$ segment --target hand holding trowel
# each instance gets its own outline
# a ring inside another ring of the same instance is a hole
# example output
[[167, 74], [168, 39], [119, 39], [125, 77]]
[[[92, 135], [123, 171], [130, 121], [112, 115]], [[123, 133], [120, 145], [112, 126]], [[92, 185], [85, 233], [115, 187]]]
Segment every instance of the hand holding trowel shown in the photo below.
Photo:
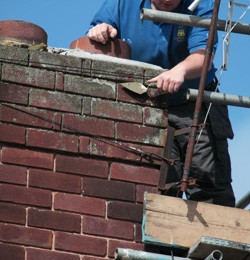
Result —
[[158, 96], [164, 95], [167, 94], [166, 92], [161, 89], [158, 89], [156, 83], [151, 83], [146, 86], [139, 82], [127, 82], [125, 83], [121, 83], [121, 85], [125, 88], [130, 90], [133, 92], [141, 95], [142, 94], [147, 93], [149, 97], [154, 98]]

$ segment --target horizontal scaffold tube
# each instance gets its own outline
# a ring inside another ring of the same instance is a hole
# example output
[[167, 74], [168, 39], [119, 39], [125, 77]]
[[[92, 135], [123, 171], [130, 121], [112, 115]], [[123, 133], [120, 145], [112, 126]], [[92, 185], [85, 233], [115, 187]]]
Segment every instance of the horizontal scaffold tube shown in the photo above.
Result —
[[[210, 29], [211, 19], [205, 18], [200, 17], [192, 15], [182, 14], [171, 12], [170, 12], [148, 9], [143, 8], [141, 11], [141, 19], [147, 20], [151, 20], [159, 22], [172, 23], [174, 24], [188, 26], [205, 28]], [[247, 24], [232, 22], [232, 28], [233, 26], [232, 32], [242, 34], [250, 35], [250, 24]], [[225, 31], [225, 30], [227, 23], [225, 20], [218, 20], [217, 23], [217, 30], [221, 31]]]
[[[236, 95], [221, 93], [216, 92], [204, 91], [203, 100], [205, 102], [218, 103], [222, 104], [227, 105], [242, 107], [250, 108], [250, 97], [244, 96]], [[198, 90], [194, 89], [188, 89], [187, 94], [187, 100], [196, 100], [196, 99], [198, 95]]]
[[[115, 254], [115, 259], [118, 260], [171, 260], [174, 258], [171, 256], [159, 254], [145, 252], [143, 251], [138, 251], [130, 249], [117, 248]], [[175, 257], [174, 257], [175, 260], [193, 260], [189, 258]]]
[[[173, 258], [172, 256], [164, 255], [160, 254], [150, 253], [142, 251], [138, 251], [130, 249], [117, 248], [115, 254], [115, 259], [118, 260], [172, 260]], [[224, 258], [223, 257], [222, 253], [218, 250], [214, 250], [206, 259], [207, 260], [221, 260]], [[176, 257], [175, 255], [174, 259], [177, 260], [193, 260], [190, 258]]]

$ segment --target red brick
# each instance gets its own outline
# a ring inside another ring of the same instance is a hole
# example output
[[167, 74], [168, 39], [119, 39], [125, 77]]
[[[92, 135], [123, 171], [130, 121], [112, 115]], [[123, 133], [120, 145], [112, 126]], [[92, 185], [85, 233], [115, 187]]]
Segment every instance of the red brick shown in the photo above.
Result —
[[57, 113], [51, 112], [52, 111], [39, 110], [35, 108], [30, 108], [11, 105], [11, 106], [5, 104], [0, 107], [0, 120], [5, 122], [9, 122], [14, 124], [18, 124], [31, 126], [41, 128], [51, 129], [56, 127], [53, 125], [60, 125], [61, 119], [61, 115]]
[[81, 178], [77, 176], [73, 176], [66, 174], [54, 173], [56, 172], [41, 170], [35, 169], [31, 169], [29, 172], [29, 186], [54, 190], [62, 191], [66, 192], [81, 193]]
[[69, 75], [65, 75], [65, 88], [64, 86], [65, 92], [75, 93], [86, 96], [97, 97], [101, 97], [109, 99], [115, 99], [115, 83], [110, 82], [103, 80], [90, 78], [75, 76]]
[[3, 148], [2, 153], [2, 162], [11, 163], [15, 164], [28, 166], [41, 168], [52, 169], [53, 169], [53, 155], [48, 153], [38, 152], [26, 149], [10, 148]]
[[26, 249], [27, 253], [27, 260], [80, 260], [80, 256], [64, 252], [59, 252], [53, 251], [43, 250], [32, 248], [28, 248]]
[[77, 174], [84, 176], [90, 176], [103, 178], [107, 178], [108, 174], [108, 163], [104, 161], [99, 160], [88, 159], [80, 157], [74, 157], [57, 155], [56, 160], [56, 170], [60, 172], [65, 172]]
[[24, 127], [16, 126], [12, 125], [8, 125], [0, 124], [0, 142], [5, 142], [19, 144], [25, 144], [25, 131], [26, 131]]
[[20, 224], [23, 224], [23, 226], [26, 222], [26, 211], [25, 207], [13, 204], [5, 203], [0, 202], [0, 209], [1, 207], [0, 216], [0, 221], [5, 222]]
[[129, 201], [135, 201], [135, 186], [134, 184], [116, 181], [112, 181], [93, 178], [83, 178], [83, 191], [84, 195], [104, 198], [120, 200]]
[[121, 180], [143, 184], [156, 185], [158, 184], [160, 174], [159, 170], [140, 166], [136, 166], [125, 164], [116, 163], [112, 163], [111, 166], [110, 171], [110, 175], [111, 179]]
[[7, 165], [1, 164], [0, 167], [0, 182], [3, 182], [17, 184], [26, 185], [27, 179], [27, 170], [26, 168], [12, 165]]
[[61, 91], [65, 90], [64, 89], [64, 74], [61, 72], [57, 72], [56, 74], [55, 89]]
[[31, 89], [30, 94], [29, 104], [32, 106], [43, 108], [51, 109], [60, 111], [76, 113], [81, 113], [82, 98], [81, 97], [63, 93], [50, 91], [45, 90]]
[[89, 153], [90, 138], [89, 137], [81, 136], [80, 137], [80, 145], [79, 152], [83, 154], [89, 154]]
[[78, 137], [73, 135], [69, 135], [61, 133], [56, 132], [48, 132], [46, 131], [29, 129], [28, 131], [27, 129], [27, 146], [44, 148], [48, 149], [64, 151], [70, 152], [74, 152], [74, 153], [78, 152]]
[[26, 67], [15, 65], [7, 64], [3, 64], [2, 73], [2, 80], [10, 81], [11, 82], [34, 86], [49, 89], [54, 89], [55, 81], [55, 74], [54, 72], [37, 69]]
[[142, 185], [137, 185], [136, 188], [136, 202], [141, 203], [145, 202], [144, 201], [144, 196], [145, 192], [151, 193], [160, 194], [160, 192], [157, 187]]
[[45, 230], [38, 229], [21, 226], [12, 225], [8, 224], [1, 224], [0, 222], [0, 241], [5, 242], [19, 244], [23, 245], [34, 246], [44, 248], [51, 248], [52, 246], [52, 232]]
[[116, 127], [117, 133], [117, 139], [127, 141], [141, 143], [155, 145], [160, 146], [164, 146], [165, 144], [164, 139], [165, 141], [166, 131], [163, 130], [158, 128], [148, 127], [140, 125], [123, 123], [121, 122], [122, 123], [117, 123], [117, 129]]
[[22, 48], [14, 46], [7, 46], [1, 45], [0, 48], [0, 58], [1, 62], [11, 62], [17, 64], [29, 65], [28, 64], [28, 59], [29, 61], [28, 53], [28, 49], [26, 48]]
[[27, 105], [28, 103], [28, 96], [29, 88], [25, 87], [22, 87], [18, 85], [13, 84], [9, 84], [1, 82], [0, 83], [0, 101], [7, 102], [11, 102], [11, 103]]
[[161, 165], [162, 163], [161, 155], [163, 157], [164, 147], [160, 147], [146, 146], [142, 146], [142, 151], [148, 154], [150, 156], [145, 156], [142, 158], [142, 162], [146, 163], [150, 163], [152, 166], [152, 164], [157, 165]]
[[134, 243], [126, 241], [116, 240], [109, 240], [108, 255], [110, 257], [114, 257], [116, 249], [119, 248], [127, 248], [133, 250], [139, 250], [144, 251], [144, 245], [140, 243]]
[[74, 73], [81, 74], [81, 67], [82, 63], [80, 58], [67, 55], [59, 55], [47, 52], [34, 51], [30, 51], [30, 57], [29, 61], [30, 66], [38, 67], [42, 69], [46, 69], [58, 71], [58, 70], [61, 71], [69, 73]]
[[95, 235], [107, 237], [119, 238], [127, 240], [133, 240], [134, 238], [134, 224], [132, 223], [115, 220], [106, 220], [108, 219], [94, 217], [84, 216], [83, 219], [83, 233], [93, 235]]
[[103, 258], [101, 258], [93, 256], [85, 256], [81, 259], [84, 260], [103, 260]]
[[62, 128], [66, 131], [70, 129], [70, 130], [83, 134], [98, 136], [110, 137], [114, 138], [114, 122], [107, 120], [84, 116], [79, 116], [75, 115], [65, 114], [63, 117], [64, 128]]
[[114, 62], [110, 61], [108, 62], [104, 59], [93, 59], [92, 64], [92, 76], [98, 78], [108, 78], [106, 79], [110, 80], [111, 76], [113, 81], [134, 81], [139, 78], [143, 78], [144, 73], [144, 69], [140, 66], [132, 66], [128, 63], [123, 63], [122, 65], [118, 64], [115, 60]]
[[69, 232], [80, 233], [81, 229], [81, 219], [80, 215], [78, 215], [70, 213], [58, 212], [45, 210], [33, 209], [32, 208], [28, 210], [28, 226], [30, 226], [49, 229], [56, 230], [67, 231]]
[[99, 117], [110, 118], [123, 121], [142, 123], [142, 109], [140, 106], [118, 102], [116, 102], [105, 100], [93, 100], [92, 103], [92, 115]]
[[20, 186], [3, 184], [0, 184], [0, 200], [9, 202], [13, 202], [19, 204], [25, 204], [44, 207], [51, 207], [52, 203], [52, 197], [51, 192], [48, 191], [31, 188], [24, 187]]
[[120, 142], [118, 143], [113, 141], [105, 140], [103, 141], [99, 140], [91, 139], [90, 146], [90, 154], [95, 155], [102, 156], [114, 159], [114, 158], [119, 159], [135, 161], [140, 161], [142, 157], [138, 155], [133, 148], [137, 149], [141, 149], [141, 146], [133, 144], [126, 143]]
[[136, 224], [135, 231], [135, 240], [136, 242], [141, 243], [142, 241], [142, 225], [140, 224]]
[[106, 204], [105, 200], [100, 199], [96, 198], [84, 197], [76, 195], [57, 193], [56, 195], [55, 193], [54, 203], [54, 207], [56, 210], [60, 210], [79, 213], [83, 214], [101, 216], [105, 216], [106, 210]]
[[165, 110], [154, 108], [146, 107], [143, 112], [144, 122], [145, 125], [150, 125], [158, 127], [166, 128], [168, 125], [167, 114], [167, 110]]
[[91, 115], [91, 105], [92, 97], [88, 97], [84, 96], [83, 98], [83, 102], [82, 113], [84, 115]]
[[5, 260], [25, 260], [25, 251], [24, 247], [14, 245], [2, 244], [0, 242], [0, 259]]
[[108, 209], [107, 214], [108, 218], [123, 220], [135, 222], [142, 222], [143, 212], [143, 206], [140, 204], [129, 203], [116, 201], [112, 201], [108, 203]]
[[102, 238], [98, 238], [82, 235], [71, 234], [67, 233], [57, 232], [55, 234], [55, 249], [72, 252], [75, 252], [83, 254], [90, 254], [98, 256], [105, 256], [107, 252], [107, 240]]

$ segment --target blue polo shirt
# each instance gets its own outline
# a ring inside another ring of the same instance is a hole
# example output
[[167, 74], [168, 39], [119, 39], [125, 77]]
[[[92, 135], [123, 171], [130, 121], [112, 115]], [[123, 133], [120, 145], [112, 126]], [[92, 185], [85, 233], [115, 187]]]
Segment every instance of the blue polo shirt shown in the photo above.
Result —
[[[92, 20], [91, 27], [101, 23], [108, 23], [118, 30], [118, 37], [128, 43], [131, 48], [131, 59], [157, 65], [163, 68], [170, 69], [185, 59], [191, 53], [197, 50], [206, 48], [208, 36], [208, 30], [201, 28], [182, 26], [145, 20], [141, 20], [139, 11], [143, 8], [151, 9], [150, 0], [104, 0], [103, 4]], [[212, 12], [214, 5], [214, 0], [205, 0], [200, 3], [193, 13], [188, 10], [188, 7], [194, 0], [182, 0], [179, 6], [173, 12], [188, 14], [209, 18], [212, 16]], [[188, 88], [193, 88], [198, 89], [199, 85], [199, 79], [185, 81], [181, 87], [179, 92], [174, 94], [170, 95], [170, 99], [175, 103], [180, 103], [183, 95]], [[208, 73], [207, 84], [213, 79], [215, 71], [214, 66]], [[217, 45], [217, 37], [213, 48], [215, 53]]]

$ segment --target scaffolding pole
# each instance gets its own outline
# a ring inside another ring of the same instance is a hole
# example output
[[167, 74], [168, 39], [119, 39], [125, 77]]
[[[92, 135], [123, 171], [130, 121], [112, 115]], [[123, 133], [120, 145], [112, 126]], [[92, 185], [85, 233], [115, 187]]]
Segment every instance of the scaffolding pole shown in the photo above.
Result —
[[[212, 21], [212, 19], [204, 18], [192, 15], [181, 14], [172, 12], [162, 11], [143, 8], [141, 11], [141, 19], [146, 20], [151, 20], [159, 22], [172, 23], [174, 24], [187, 26], [198, 27], [209, 29]], [[231, 32], [236, 33], [250, 35], [250, 24], [232, 22], [231, 27], [233, 28]], [[223, 20], [217, 20], [216, 25], [215, 25], [217, 30], [221, 31], [225, 31], [227, 27], [227, 21]]]
[[[186, 258], [173, 256], [158, 254], [145, 252], [143, 251], [138, 251], [130, 249], [117, 248], [115, 254], [115, 259], [118, 260], [174, 260], [195, 260], [192, 258]], [[223, 255], [220, 250], [215, 250], [204, 260], [221, 260], [223, 259]]]
[[[228, 105], [241, 107], [250, 108], [250, 97], [246, 96], [236, 95], [221, 93], [218, 92], [204, 91], [203, 98], [203, 102], [214, 103], [218, 103], [224, 105]], [[193, 101], [197, 99], [198, 95], [198, 90], [194, 89], [188, 89], [186, 96], [187, 100], [189, 100]]]

